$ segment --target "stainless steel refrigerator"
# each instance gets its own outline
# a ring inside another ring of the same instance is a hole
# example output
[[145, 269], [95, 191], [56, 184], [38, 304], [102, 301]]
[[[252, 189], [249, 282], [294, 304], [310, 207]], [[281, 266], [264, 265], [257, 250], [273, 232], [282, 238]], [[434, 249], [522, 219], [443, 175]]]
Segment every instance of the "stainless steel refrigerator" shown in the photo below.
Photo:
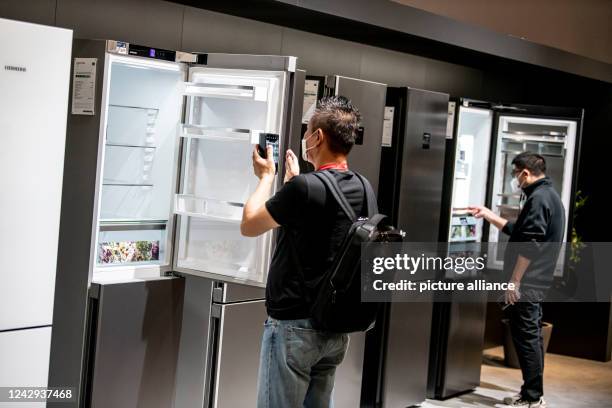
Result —
[[[439, 228], [444, 167], [445, 146], [449, 96], [446, 94], [404, 87], [387, 89], [385, 135], [381, 161], [379, 197], [380, 212], [390, 216], [394, 223], [406, 233], [406, 242], [437, 242]], [[416, 302], [386, 304], [380, 312], [375, 329], [368, 333], [366, 344], [366, 363], [362, 401], [363, 407], [404, 407], [419, 404], [425, 400], [427, 391], [427, 380], [433, 299], [429, 295]]]
[[[450, 250], [456, 249], [460, 251], [463, 243], [478, 242], [504, 242], [508, 239], [493, 227], [471, 216], [466, 210], [467, 205], [485, 204], [504, 217], [514, 221], [518, 215], [520, 194], [512, 193], [510, 187], [512, 160], [518, 153], [528, 150], [543, 155], [547, 162], [547, 173], [562, 198], [566, 212], [567, 226], [566, 237], [572, 229], [571, 215], [574, 201], [577, 161], [582, 113], [581, 109], [520, 105], [500, 104], [464, 99], [450, 101], [443, 213], [439, 240], [450, 242]], [[469, 302], [441, 302], [435, 304], [429, 385], [429, 397], [442, 399], [471, 390], [479, 386], [486, 316], [487, 296], [483, 294]], [[487, 266], [491, 269], [501, 269], [503, 265], [503, 253], [492, 246], [495, 251]], [[560, 257], [556, 273], [558, 279], [562, 279], [563, 257]]]
[[[277, 133], [281, 150], [285, 148], [294, 123], [295, 103], [301, 110], [302, 96], [295, 93], [296, 57], [176, 52], [117, 41], [74, 41], [71, 110], [69, 122], [54, 320], [60, 323], [60, 330], [53, 333], [49, 384], [77, 386], [82, 406], [194, 406], [221, 407], [252, 406], [255, 402], [257, 362], [265, 313], [263, 303], [264, 287], [273, 244], [272, 232], [253, 239], [241, 236], [239, 228], [243, 205], [258, 183], [252, 171], [251, 152], [261, 133]], [[199, 371], [195, 400], [181, 402], [177, 389], [186, 386], [179, 380], [196, 367]], [[200, 354], [190, 354], [190, 336], [202, 328]], [[241, 392], [233, 392], [238, 377], [241, 381]], [[276, 189], [283, 177], [278, 175]]]
[[[371, 183], [376, 192], [379, 187], [380, 155], [384, 128], [384, 111], [387, 85], [379, 83], [336, 75], [328, 76], [306, 76], [301, 134], [296, 133], [292, 138], [291, 147], [300, 157], [300, 141], [318, 100], [324, 96], [345, 96], [358, 108], [362, 116], [357, 139], [348, 157], [349, 168], [365, 176]], [[334, 398], [335, 406], [341, 408], [352, 408], [361, 406], [361, 391], [365, 374], [364, 369], [365, 333], [351, 333], [349, 348], [344, 360], [337, 370], [335, 379]], [[312, 171], [312, 165], [300, 161], [301, 171]]]

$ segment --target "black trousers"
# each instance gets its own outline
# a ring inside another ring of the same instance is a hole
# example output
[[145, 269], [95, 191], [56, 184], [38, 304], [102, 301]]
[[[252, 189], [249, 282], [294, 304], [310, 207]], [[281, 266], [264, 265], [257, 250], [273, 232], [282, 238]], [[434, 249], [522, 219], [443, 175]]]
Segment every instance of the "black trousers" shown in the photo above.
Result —
[[523, 399], [531, 401], [537, 401], [543, 396], [543, 381], [544, 359], [543, 339], [542, 330], [542, 307], [540, 302], [518, 302], [507, 309], [509, 313], [510, 325], [513, 342], [516, 349], [521, 369], [524, 382], [520, 393]]

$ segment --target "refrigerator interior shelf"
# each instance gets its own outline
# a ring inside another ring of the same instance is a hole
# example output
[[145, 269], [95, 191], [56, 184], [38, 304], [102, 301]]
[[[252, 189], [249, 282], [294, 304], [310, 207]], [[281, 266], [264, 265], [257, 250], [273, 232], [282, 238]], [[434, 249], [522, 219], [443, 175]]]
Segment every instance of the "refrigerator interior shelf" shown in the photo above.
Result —
[[165, 230], [167, 227], [168, 220], [100, 220], [100, 231], [118, 231], [135, 230], [139, 231], [146, 230]]
[[148, 107], [134, 106], [117, 104], [110, 104], [107, 106], [112, 107], [120, 108], [133, 109], [151, 111], [150, 114], [153, 115], [157, 115], [160, 109], [156, 108]]
[[505, 133], [502, 139], [509, 140], [520, 142], [535, 142], [554, 143], [563, 144], [566, 142], [565, 138], [551, 137], [531, 135], [512, 135], [514, 134], [509, 135]]
[[[247, 282], [252, 282], [252, 276], [253, 269], [239, 263], [231, 262], [216, 262], [212, 260], [203, 260], [192, 258], [186, 258], [181, 260], [180, 267], [188, 269], [206, 271], [210, 273], [221, 275], [227, 279], [228, 278], [240, 280]], [[224, 280], [222, 276], [220, 280]]]
[[521, 194], [507, 193], [498, 193], [497, 196], [504, 197], [511, 197], [520, 198]]
[[267, 89], [264, 87], [260, 87], [244, 85], [219, 84], [196, 82], [188, 82], [184, 84], [184, 95], [194, 97], [205, 97], [231, 99], [250, 100], [262, 102], [267, 102]]
[[175, 195], [175, 202], [174, 211], [176, 214], [225, 222], [232, 223], [241, 223], [243, 203], [239, 203], [209, 198], [205, 198], [182, 194]]
[[499, 204], [495, 206], [501, 209], [510, 210], [514, 210], [519, 211], [520, 209], [520, 207], [515, 205], [501, 204]]
[[105, 182], [101, 185], [106, 186], [110, 186], [129, 187], [151, 187], [155, 186], [153, 184], [137, 183], [117, 183], [109, 182]]
[[480, 239], [475, 237], [469, 238], [464, 238], [458, 237], [460, 238], [451, 238], [450, 237], [449, 242], [465, 242], [467, 243], [472, 242], [478, 242], [478, 239]]
[[[517, 155], [529, 149], [526, 148], [525, 149], [520, 151], [506, 150], [501, 150], [501, 153], [507, 155]], [[545, 157], [564, 157], [563, 154], [556, 154], [547, 152], [543, 152], [539, 151], [538, 154]]]
[[180, 137], [189, 138], [193, 138], [210, 140], [233, 141], [246, 142], [250, 143], [254, 140], [253, 135], [258, 136], [254, 138], [258, 140], [259, 130], [240, 129], [232, 128], [209, 127], [192, 125], [180, 125]]
[[106, 143], [106, 146], [115, 147], [135, 148], [150, 149], [156, 149], [157, 147], [158, 146], [139, 145], [135, 145], [116, 143]]

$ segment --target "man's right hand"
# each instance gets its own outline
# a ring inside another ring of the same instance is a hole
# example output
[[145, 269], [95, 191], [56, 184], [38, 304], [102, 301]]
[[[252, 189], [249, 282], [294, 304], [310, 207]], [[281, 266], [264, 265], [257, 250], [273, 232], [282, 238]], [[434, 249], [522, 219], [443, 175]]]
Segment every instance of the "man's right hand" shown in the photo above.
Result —
[[490, 222], [491, 220], [495, 215], [490, 209], [484, 206], [468, 206], [467, 208], [468, 210], [471, 214], [472, 215], [477, 218], [483, 218], [488, 221]]
[[291, 149], [288, 149], [286, 153], [285, 164], [285, 173], [284, 182], [291, 180], [294, 176], [299, 175], [300, 171], [298, 159]]
[[496, 227], [501, 230], [505, 226], [508, 221], [496, 214], [488, 208], [484, 206], [473, 205], [467, 207], [468, 211], [476, 218], [482, 218], [492, 224]]

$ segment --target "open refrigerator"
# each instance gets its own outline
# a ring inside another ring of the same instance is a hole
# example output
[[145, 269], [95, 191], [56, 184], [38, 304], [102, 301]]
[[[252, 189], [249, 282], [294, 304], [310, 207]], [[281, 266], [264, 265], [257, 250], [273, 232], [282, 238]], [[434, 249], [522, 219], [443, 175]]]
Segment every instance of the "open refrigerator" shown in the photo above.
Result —
[[[90, 252], [63, 268], [58, 285], [79, 287], [56, 305], [56, 313], [68, 313], [85, 322], [83, 372], [79, 378], [82, 400], [92, 404], [120, 406], [145, 399], [153, 406], [169, 406], [173, 399], [182, 329], [183, 307], [188, 307], [184, 276], [197, 277], [206, 283], [197, 296], [210, 299], [203, 311], [209, 328], [206, 360], [199, 364], [207, 369], [200, 385], [210, 407], [228, 406], [214, 391], [227, 370], [221, 349], [241, 355], [244, 351], [228, 340], [239, 335], [240, 324], [262, 326], [265, 315], [263, 295], [273, 238], [271, 231], [256, 238], [243, 237], [239, 232], [243, 206], [259, 181], [252, 171], [251, 155], [261, 133], [277, 134], [281, 151], [284, 147], [292, 122], [296, 57], [187, 53], [146, 47], [119, 41], [76, 40], [75, 44], [69, 136], [89, 138], [80, 145], [82, 175], [72, 176], [94, 180], [95, 189], [81, 192], [90, 195], [88, 223], [80, 227], [66, 221], [64, 251], [69, 251], [70, 242], [87, 239]], [[125, 381], [114, 379], [109, 361], [119, 362], [134, 358], [135, 348], [116, 348], [113, 344], [147, 344], [130, 341], [145, 332], [152, 338], [142, 359], [131, 365]], [[163, 380], [145, 378], [148, 365], [154, 359], [168, 363], [157, 368]], [[58, 344], [74, 335], [67, 330], [54, 336], [58, 356], [70, 352]], [[157, 319], [150, 319], [150, 311], [162, 309], [164, 304], [171, 306]], [[255, 384], [249, 384], [242, 397], [251, 402]], [[109, 299], [129, 307], [132, 316], [126, 316]], [[64, 368], [59, 356], [52, 372], [59, 373]], [[79, 298], [83, 287], [87, 288], [89, 300], [85, 303]], [[92, 159], [95, 150], [96, 161], [82, 159], [86, 150]], [[94, 68], [79, 68], [79, 64], [94, 64]], [[239, 324], [231, 325], [234, 316], [240, 316]], [[67, 207], [76, 204], [65, 197]], [[259, 337], [247, 341], [259, 345]], [[145, 398], [142, 389], [151, 391]]]
[[[520, 152], [529, 151], [544, 155], [547, 165], [547, 174], [561, 198], [566, 212], [565, 241], [571, 232], [582, 116], [582, 109], [493, 103], [462, 98], [449, 102], [449, 115], [445, 181], [444, 202], [439, 241], [449, 242], [449, 252], [463, 253], [476, 243], [489, 242], [488, 270], [497, 271], [503, 269], [503, 249], [508, 237], [493, 226], [471, 216], [467, 210], [468, 205], [485, 205], [504, 218], [515, 221], [521, 209], [521, 194], [511, 192], [512, 160]], [[453, 301], [435, 303], [428, 389], [429, 397], [442, 399], [474, 389], [479, 385], [488, 296], [484, 293], [475, 295], [470, 302]], [[558, 279], [563, 279], [564, 254], [560, 254], [554, 275]]]

